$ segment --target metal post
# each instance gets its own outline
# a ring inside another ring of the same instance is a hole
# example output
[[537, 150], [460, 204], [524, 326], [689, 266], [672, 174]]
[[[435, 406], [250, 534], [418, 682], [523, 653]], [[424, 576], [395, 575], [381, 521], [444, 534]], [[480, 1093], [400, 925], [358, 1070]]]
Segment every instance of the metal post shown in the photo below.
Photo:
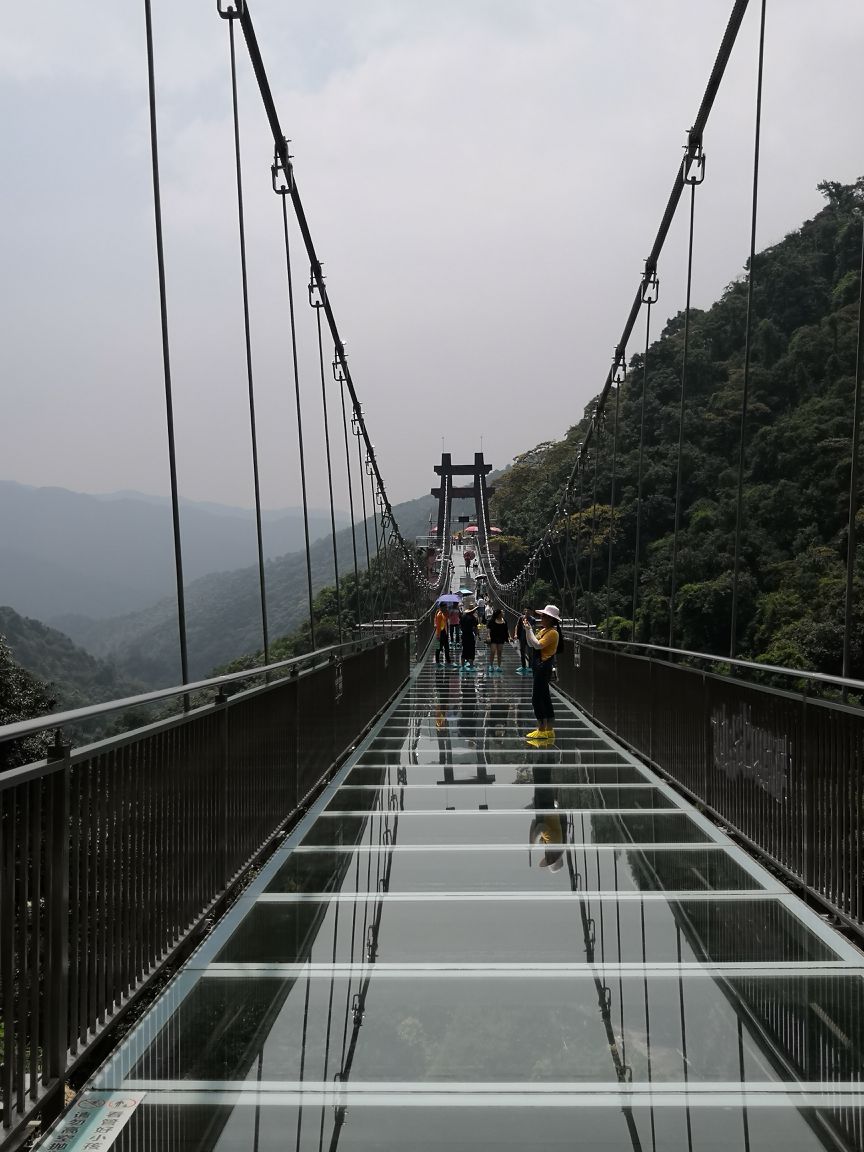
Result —
[[[852, 440], [847, 539], [847, 555], [842, 674], [844, 678], [849, 676], [852, 619], [853, 611], [853, 582], [857, 545], [856, 519], [858, 504], [858, 464], [860, 437], [860, 412], [862, 381], [864, 370], [864, 219], [862, 219], [862, 244], [859, 287], [859, 302]], [[844, 700], [848, 694], [844, 688]]]

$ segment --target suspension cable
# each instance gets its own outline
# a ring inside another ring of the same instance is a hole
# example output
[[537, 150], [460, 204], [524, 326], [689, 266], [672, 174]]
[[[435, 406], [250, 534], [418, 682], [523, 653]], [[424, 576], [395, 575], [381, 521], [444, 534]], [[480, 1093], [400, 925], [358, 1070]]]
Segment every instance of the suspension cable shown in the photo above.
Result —
[[634, 552], [634, 572], [633, 579], [631, 640], [636, 638], [636, 616], [638, 604], [638, 592], [640, 561], [642, 505], [646, 404], [651, 323], [651, 307], [659, 299], [659, 280], [655, 269], [643, 287], [642, 298], [646, 306], [645, 350], [643, 362], [640, 425], [637, 479], [637, 511]]
[[[703, 136], [745, 14], [750, 0], [734, 0], [729, 19], [693, 125], [688, 133], [684, 173], [697, 160], [704, 176]], [[645, 262], [645, 269], [625, 323], [613, 363], [599, 395], [597, 411], [602, 415], [611, 389], [615, 371], [623, 361], [624, 353], [643, 302], [643, 291], [650, 278], [655, 272], [685, 185], [691, 181], [682, 178], [682, 167], [679, 162], [676, 167], [673, 185], [650, 253]], [[580, 465], [587, 457], [588, 450], [597, 431], [595, 424], [590, 423], [575, 456], [568, 483], [572, 485]], [[526, 579], [529, 560], [520, 574], [509, 583], [511, 587], [517, 586]]]
[[[378, 518], [375, 481], [370, 462], [367, 456], [367, 470], [370, 481], [372, 518], [373, 522], [375, 542], [375, 560], [374, 564], [376, 591], [372, 604], [380, 606], [381, 619], [383, 632], [384, 601], [381, 586], [381, 575], [380, 542], [378, 526]], [[374, 608], [376, 615], [373, 620], [377, 619], [378, 606]]]
[[321, 302], [316, 293], [316, 286], [314, 278], [310, 278], [309, 289], [309, 300], [315, 311], [316, 318], [323, 415], [324, 421], [325, 449], [327, 472], [335, 587], [337, 610], [338, 632], [339, 644], [343, 642], [342, 614], [335, 518], [328, 412], [324, 366], [323, 343], [321, 321]]
[[842, 672], [843, 677], [850, 677], [850, 656], [853, 604], [853, 585], [857, 548], [856, 526], [858, 503], [858, 483], [862, 378], [864, 371], [864, 212], [862, 212], [862, 242], [859, 287], [859, 301], [856, 360], [855, 390], [854, 394], [848, 525], [847, 532], [847, 555]]
[[[161, 188], [159, 170], [154, 57], [151, 8], [151, 0], [144, 0], [148, 78], [149, 110], [156, 247], [160, 304], [161, 335], [169, 464], [175, 569], [177, 612], [182, 683], [189, 683], [186, 617], [179, 507], [171, 369], [167, 309], [167, 300], [161, 205]], [[188, 700], [184, 697], [184, 708], [188, 708]]]
[[269, 644], [261, 508], [259, 471], [251, 344], [245, 230], [242, 179], [234, 22], [236, 13], [233, 9], [228, 17], [236, 175], [241, 276], [250, 427], [251, 439], [260, 596], [264, 663], [269, 663]]
[[[595, 449], [593, 455], [593, 481], [591, 527], [591, 537], [588, 574], [588, 623], [592, 624], [593, 608], [593, 576], [596, 540], [598, 481], [599, 466], [602, 449], [602, 429], [598, 427], [597, 431]], [[599, 423], [597, 414], [595, 413], [594, 422]]]
[[[674, 647], [674, 621], [677, 575], [677, 546], [680, 518], [682, 462], [687, 374], [688, 370], [692, 279], [695, 204], [695, 188], [704, 178], [704, 155], [699, 147], [697, 155], [686, 157], [683, 180], [690, 185], [689, 233], [686, 295], [679, 417], [679, 428], [675, 493], [675, 503], [669, 605], [669, 647]], [[694, 162], [697, 166], [696, 174], [689, 171]]]
[[[316, 648], [314, 614], [308, 505], [303, 428], [296, 331], [292, 266], [291, 261], [286, 195], [282, 193], [282, 208], [288, 293], [294, 387], [297, 422], [298, 448], [303, 515], [310, 636], [312, 650]], [[274, 185], [278, 157], [277, 153], [277, 159], [274, 163]]]
[[357, 438], [357, 447], [361, 497], [366, 558], [367, 580], [367, 607], [370, 617], [370, 621], [374, 623], [373, 606], [372, 577], [369, 530], [366, 496], [365, 472], [362, 451], [361, 436], [355, 417], [352, 421], [352, 427]]
[[362, 614], [355, 520], [352, 473], [348, 434], [348, 426], [345, 399], [344, 376], [338, 366], [338, 362], [334, 360], [333, 366], [335, 377], [340, 386], [340, 393], [348, 491], [354, 576], [355, 576], [355, 594], [357, 618], [357, 629], [359, 630], [362, 620]]
[[767, 0], [761, 0], [761, 8], [758, 59], [751, 217], [750, 252], [746, 316], [744, 364], [739, 439], [736, 509], [729, 657], [734, 659], [737, 649], [737, 623], [741, 538], [743, 515], [743, 480], [745, 457], [746, 427], [751, 364], [756, 242], [763, 77], [765, 28]]
[[615, 493], [619, 415], [620, 393], [623, 376], [617, 380], [616, 386], [612, 449], [610, 493], [610, 517], [608, 541], [608, 556], [606, 602], [606, 622], [605, 635], [609, 638], [610, 632], [611, 606], [611, 586], [613, 561], [615, 515]]

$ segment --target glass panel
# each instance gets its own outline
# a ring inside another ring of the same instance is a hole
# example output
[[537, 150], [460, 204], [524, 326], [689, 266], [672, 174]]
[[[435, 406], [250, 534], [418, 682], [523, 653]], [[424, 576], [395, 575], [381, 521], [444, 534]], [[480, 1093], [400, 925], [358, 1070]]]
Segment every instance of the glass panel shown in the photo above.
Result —
[[[424, 815], [420, 813], [401, 813], [385, 810], [370, 816], [325, 814], [318, 819], [302, 840], [303, 844], [326, 846], [356, 843], [365, 838], [377, 843], [383, 830], [388, 831], [395, 843], [423, 845], [448, 844], [497, 844], [518, 843], [525, 838], [525, 816], [518, 813], [503, 814], [485, 811]], [[574, 843], [688, 843], [709, 841], [710, 837], [684, 813], [669, 813], [637, 815], [591, 815], [582, 813], [573, 822], [572, 839]], [[554, 817], [556, 809], [534, 810], [539, 817], [541, 811]]]
[[350, 784], [380, 784], [385, 782], [415, 784], [455, 783], [461, 785], [468, 783], [532, 783], [536, 781], [561, 783], [597, 783], [604, 784], [627, 783], [648, 783], [648, 778], [634, 765], [618, 765], [607, 760], [600, 765], [530, 763], [515, 756], [497, 761], [487, 756], [480, 762], [476, 752], [470, 757], [448, 756], [441, 761], [382, 766], [381, 760], [367, 762], [362, 759], [349, 773], [346, 782]]
[[331, 1085], [356, 1035], [350, 1069], [352, 1081], [392, 1084], [419, 1082], [484, 1083], [614, 1083], [624, 1067], [628, 1081], [678, 1084], [716, 1082], [757, 1084], [778, 1081], [781, 1067], [795, 1080], [851, 1082], [864, 1077], [864, 1019], [861, 978], [807, 976], [716, 980], [703, 973], [628, 974], [605, 981], [589, 972], [580, 977], [393, 977], [373, 969], [367, 978], [316, 974], [308, 969], [293, 979], [207, 977], [198, 982], [133, 1069], [130, 1079], [321, 1082]]
[[249, 1152], [320, 1152], [321, 1147], [346, 1152], [494, 1152], [576, 1152], [582, 1148], [598, 1152], [629, 1152], [654, 1148], [669, 1152], [816, 1152], [861, 1147], [857, 1140], [864, 1127], [864, 1108], [834, 1110], [769, 1106], [745, 1109], [742, 1105], [698, 1107], [550, 1107], [511, 1106], [503, 1108], [427, 1106], [352, 1107], [347, 1115], [330, 1106], [295, 1107], [268, 1103], [258, 1106], [236, 1094], [231, 1104], [215, 1104], [202, 1095], [198, 1104], [151, 1103], [152, 1095], [137, 1109], [115, 1143], [120, 1152]]
[[[625, 764], [629, 762], [622, 752], [601, 741], [578, 738], [556, 731], [554, 743], [547, 748], [534, 748], [526, 743], [524, 734], [513, 734], [505, 738], [494, 738], [485, 732], [478, 735], [473, 729], [469, 734], [460, 734], [443, 731], [434, 738], [420, 736], [394, 739], [375, 738], [361, 756], [360, 761], [371, 763], [438, 763], [442, 755], [459, 763], [477, 761], [478, 757], [488, 758], [489, 762], [550, 763], [565, 763], [576, 764], [603, 763]], [[526, 732], [537, 726], [535, 721]]]
[[[464, 851], [457, 848], [426, 851], [391, 849], [375, 844], [370, 852], [294, 849], [267, 888], [267, 892], [347, 892], [383, 890], [392, 892], [531, 891], [569, 891], [575, 888], [614, 891], [749, 889], [759, 888], [758, 882], [720, 848], [657, 850], [650, 849], [602, 850], [582, 847], [568, 852], [560, 840], [561, 830], [559, 817], [540, 826], [531, 813], [524, 814], [525, 848]], [[546, 837], [545, 844], [537, 842], [541, 835]]]
[[377, 908], [374, 900], [256, 904], [215, 959], [227, 963], [363, 963], [367, 958], [368, 926], [377, 920], [377, 961], [384, 963], [583, 963], [587, 961], [654, 963], [704, 961], [719, 963], [774, 963], [838, 959], [835, 954], [780, 903], [772, 900], [628, 901], [581, 899], [575, 896], [558, 902], [529, 900], [428, 902], [388, 901]]
[[[451, 785], [407, 787], [397, 786], [396, 771], [391, 770], [392, 786], [376, 787], [341, 787], [328, 804], [328, 811], [362, 810], [368, 807], [392, 807], [405, 811], [463, 811], [482, 808], [528, 810], [534, 806], [536, 788], [530, 785], [514, 786], [500, 782], [496, 771], [496, 779], [483, 784], [455, 783]], [[558, 787], [556, 795], [560, 805], [569, 809], [672, 809], [675, 803], [655, 787], [626, 787]]]

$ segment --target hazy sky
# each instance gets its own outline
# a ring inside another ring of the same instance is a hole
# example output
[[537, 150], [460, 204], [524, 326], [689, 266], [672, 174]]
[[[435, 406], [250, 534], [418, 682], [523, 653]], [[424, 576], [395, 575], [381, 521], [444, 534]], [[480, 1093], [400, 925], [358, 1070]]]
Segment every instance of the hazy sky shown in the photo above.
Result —
[[[285, 130], [292, 140], [297, 178], [392, 500], [428, 490], [440, 446], [469, 459], [483, 437], [487, 457], [498, 467], [538, 441], [564, 433], [602, 383], [732, 5], [728, 0], [256, 0], [250, 5]], [[33, 0], [4, 9], [0, 49], [3, 179], [0, 183], [0, 478], [92, 491], [168, 489], [150, 172], [142, 0]], [[171, 336], [182, 495], [248, 505], [252, 500], [226, 28], [211, 0], [153, 0]], [[862, 141], [864, 6], [859, 0], [769, 0], [759, 244], [773, 243], [821, 206], [815, 184], [824, 177], [847, 182], [864, 173]], [[271, 143], [244, 49], [239, 58], [253, 344], [264, 505], [278, 507], [299, 502], [280, 207], [270, 188]], [[707, 306], [742, 268], [748, 243], [758, 0], [753, 1], [706, 135], [708, 179], [698, 193], [694, 303]], [[307, 266], [295, 242], [303, 389], [313, 500], [325, 499], [320, 388], [312, 311], [306, 302]], [[660, 269], [663, 317], [683, 305], [683, 216], [676, 225]], [[340, 469], [338, 503], [347, 504]]]

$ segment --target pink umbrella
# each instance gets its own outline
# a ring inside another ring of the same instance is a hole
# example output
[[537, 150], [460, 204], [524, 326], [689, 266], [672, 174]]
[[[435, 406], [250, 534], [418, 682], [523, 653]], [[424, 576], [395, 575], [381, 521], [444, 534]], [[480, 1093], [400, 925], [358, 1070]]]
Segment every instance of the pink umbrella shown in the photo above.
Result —
[[465, 528], [465, 532], [469, 534], [476, 534], [479, 530], [477, 525], [469, 525]]
[[498, 527], [492, 526], [489, 530], [490, 534], [501, 534], [502, 530]]

